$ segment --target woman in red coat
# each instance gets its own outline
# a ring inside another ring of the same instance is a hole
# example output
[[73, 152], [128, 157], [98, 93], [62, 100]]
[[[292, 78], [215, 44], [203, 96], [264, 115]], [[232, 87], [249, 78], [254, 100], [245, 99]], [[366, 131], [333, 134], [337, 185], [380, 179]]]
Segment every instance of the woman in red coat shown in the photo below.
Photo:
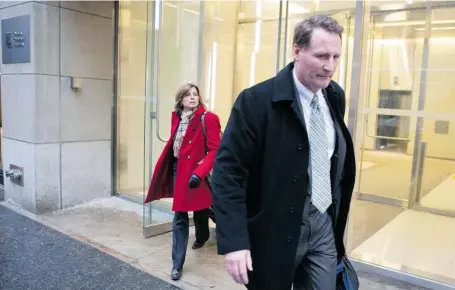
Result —
[[[201, 98], [199, 88], [192, 84], [185, 84], [179, 89], [175, 98], [175, 109], [172, 114], [171, 129], [171, 138], [166, 144], [157, 162], [145, 202], [146, 203], [162, 198], [173, 197], [173, 205], [171, 209], [175, 212], [173, 222], [173, 245], [172, 250], [173, 268], [171, 274], [173, 280], [180, 279], [183, 265], [185, 260], [189, 234], [189, 223], [188, 212], [193, 211], [196, 234], [196, 239], [193, 244], [192, 249], [201, 248], [209, 238], [209, 213], [207, 209], [212, 205], [211, 191], [206, 178], [213, 168], [216, 152], [220, 143], [221, 124], [217, 115], [206, 110]], [[203, 131], [202, 118], [203, 114], [206, 133], [206, 139]]]

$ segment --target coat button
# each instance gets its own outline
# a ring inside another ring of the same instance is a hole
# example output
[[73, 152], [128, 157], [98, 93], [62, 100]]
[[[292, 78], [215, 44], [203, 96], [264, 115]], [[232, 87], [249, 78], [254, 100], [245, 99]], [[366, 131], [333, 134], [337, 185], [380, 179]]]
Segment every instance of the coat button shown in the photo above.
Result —
[[191, 140], [187, 143], [192, 144], [192, 141]]
[[291, 243], [292, 241], [292, 237], [286, 237], [285, 241], [287, 242], [285, 243]]
[[299, 151], [303, 150], [303, 144], [299, 143], [297, 146], [297, 150]]
[[191, 159], [191, 156], [189, 154], [187, 158], [190, 159]]
[[292, 180], [294, 183], [297, 183], [299, 179], [299, 177], [298, 176], [294, 176]]
[[295, 213], [295, 207], [291, 207], [289, 210], [290, 213]]

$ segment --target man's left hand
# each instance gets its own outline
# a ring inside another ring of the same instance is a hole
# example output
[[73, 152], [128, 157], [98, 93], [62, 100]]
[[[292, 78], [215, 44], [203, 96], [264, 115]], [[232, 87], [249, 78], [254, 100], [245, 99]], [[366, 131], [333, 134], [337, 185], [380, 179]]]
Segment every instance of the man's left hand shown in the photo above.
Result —
[[189, 187], [193, 189], [199, 187], [202, 181], [202, 180], [198, 175], [194, 174], [193, 173], [189, 181]]

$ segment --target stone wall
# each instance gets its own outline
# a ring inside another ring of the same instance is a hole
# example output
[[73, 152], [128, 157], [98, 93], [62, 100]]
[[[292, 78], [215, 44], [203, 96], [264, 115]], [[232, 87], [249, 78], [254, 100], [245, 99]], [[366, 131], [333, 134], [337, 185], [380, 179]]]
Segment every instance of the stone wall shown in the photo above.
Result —
[[23, 186], [12, 183], [11, 178], [5, 177], [5, 200], [9, 199], [35, 214], [59, 209], [82, 203], [98, 197], [111, 196], [111, 144], [113, 92], [114, 10], [113, 2], [75, 1], [1, 1], [0, 6], [0, 20], [23, 15], [30, 15], [30, 39], [24, 39], [30, 42], [30, 63], [1, 64], [2, 111], [3, 123], [3, 167], [6, 172], [12, 164], [23, 168]]

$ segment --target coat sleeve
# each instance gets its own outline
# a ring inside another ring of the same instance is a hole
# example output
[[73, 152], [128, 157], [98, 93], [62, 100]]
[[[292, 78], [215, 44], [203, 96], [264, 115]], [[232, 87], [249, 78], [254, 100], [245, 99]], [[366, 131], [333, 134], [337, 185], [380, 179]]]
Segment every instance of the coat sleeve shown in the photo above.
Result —
[[236, 100], [233, 107], [216, 157], [214, 169], [212, 177], [213, 205], [217, 224], [216, 229], [217, 233], [218, 253], [222, 255], [232, 252], [241, 250], [245, 250], [250, 248], [247, 224], [246, 189], [250, 166], [253, 159], [258, 138], [257, 134], [259, 127], [260, 129], [257, 114], [258, 109], [253, 105], [253, 98], [247, 91], [243, 91]]
[[205, 157], [195, 169], [192, 173], [198, 175], [201, 179], [205, 179], [212, 169], [213, 168], [217, 150], [218, 150], [220, 143], [220, 137], [221, 127], [219, 117], [215, 114], [211, 113], [207, 113], [204, 119], [205, 124], [206, 128], [207, 142], [207, 147], [208, 151]]

